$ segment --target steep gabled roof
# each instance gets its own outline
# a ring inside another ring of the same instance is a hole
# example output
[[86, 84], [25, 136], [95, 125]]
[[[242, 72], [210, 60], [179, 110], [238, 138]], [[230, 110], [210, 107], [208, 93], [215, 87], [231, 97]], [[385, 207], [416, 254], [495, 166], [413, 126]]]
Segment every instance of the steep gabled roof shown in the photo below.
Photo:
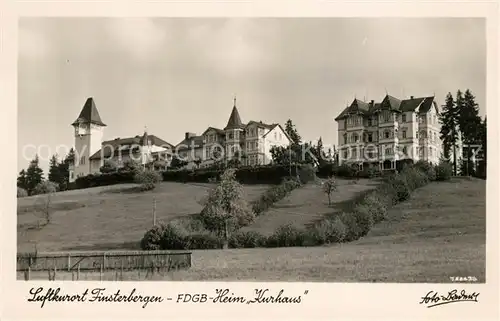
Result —
[[106, 126], [102, 121], [100, 117], [99, 113], [96, 107], [93, 97], [89, 97], [86, 101], [78, 117], [71, 125], [75, 126], [81, 123], [89, 123], [98, 125], [102, 126]]
[[224, 130], [217, 128], [213, 127], [209, 127], [201, 134], [202, 136], [205, 135], [208, 131], [212, 130], [216, 132], [218, 134], [222, 135], [224, 134]]
[[184, 145], [182, 147], [178, 149], [179, 151], [188, 150], [194, 146], [195, 149], [200, 148], [202, 148], [204, 143], [203, 140], [203, 136], [193, 136], [186, 139], [184, 139], [179, 143], [175, 146], [176, 149], [182, 145]]
[[231, 129], [236, 129], [244, 127], [243, 123], [242, 122], [238, 111], [235, 105], [233, 108], [227, 124], [224, 130]]

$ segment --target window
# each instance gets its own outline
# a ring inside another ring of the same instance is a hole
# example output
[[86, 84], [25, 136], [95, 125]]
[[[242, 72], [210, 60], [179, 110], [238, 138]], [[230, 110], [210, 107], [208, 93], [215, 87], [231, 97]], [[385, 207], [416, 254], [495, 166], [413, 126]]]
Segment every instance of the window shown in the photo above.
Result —
[[348, 157], [348, 152], [346, 149], [344, 152], [344, 159], [347, 159]]
[[82, 156], [80, 159], [80, 165], [84, 165], [85, 163], [85, 156]]
[[344, 134], [344, 144], [347, 144], [348, 143], [347, 138], [347, 134]]
[[406, 134], [406, 130], [403, 130], [402, 133], [402, 137], [404, 140], [407, 136]]
[[406, 114], [403, 113], [402, 116], [402, 121], [404, 124], [407, 120], [406, 119]]
[[359, 140], [359, 136], [357, 134], [353, 134], [353, 140], [354, 142], [358, 142]]
[[433, 156], [433, 152], [432, 147], [429, 147], [429, 156], [432, 157]]
[[356, 149], [352, 149], [352, 154], [354, 159], [358, 158], [357, 157], [357, 150]]
[[416, 137], [418, 140], [419, 136], [419, 133], [417, 131], [416, 133]]
[[274, 135], [274, 139], [277, 140], [277, 132], [275, 132]]
[[368, 126], [372, 126], [372, 121], [371, 117], [369, 118], [368, 119]]
[[385, 149], [385, 155], [392, 155], [392, 148], [388, 147]]
[[367, 136], [367, 138], [368, 142], [372, 142], [373, 141], [373, 137], [372, 133], [368, 133]]
[[404, 156], [408, 156], [408, 153], [407, 146], [403, 146], [403, 147], [402, 151]]
[[390, 113], [388, 112], [384, 112], [384, 120], [385, 122], [389, 122], [391, 117], [390, 118]]
[[422, 158], [423, 158], [424, 155], [424, 151], [422, 147], [419, 147], [419, 157]]
[[70, 175], [71, 179], [74, 179], [74, 172], [71, 172]]
[[231, 132], [229, 133], [228, 134], [228, 139], [233, 139], [233, 133]]
[[387, 129], [384, 133], [384, 138], [388, 139], [389, 137], [390, 139], [390, 133]]

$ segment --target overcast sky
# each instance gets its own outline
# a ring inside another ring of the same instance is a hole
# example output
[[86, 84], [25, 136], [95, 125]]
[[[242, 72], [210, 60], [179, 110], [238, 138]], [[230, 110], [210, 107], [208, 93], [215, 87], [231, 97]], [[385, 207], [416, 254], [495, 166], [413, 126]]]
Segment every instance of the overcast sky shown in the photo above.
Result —
[[[104, 139], [141, 135], [146, 125], [149, 132], [173, 144], [180, 142], [186, 131], [201, 133], [209, 126], [224, 128], [232, 108], [234, 95], [243, 122], [251, 120], [283, 123], [290, 117], [305, 140], [315, 140], [321, 136], [325, 145], [337, 144], [337, 126], [333, 119], [355, 98], [380, 101], [386, 92], [398, 98], [436, 95], [439, 104], [443, 104], [446, 93], [470, 88], [477, 98], [483, 116], [486, 110], [486, 37], [484, 20], [455, 18], [397, 19], [391, 18], [221, 19], [166, 18], [156, 19], [60, 18], [22, 18], [19, 25], [18, 102], [18, 170], [25, 168], [36, 151], [31, 149], [23, 156], [24, 145], [49, 146], [41, 150], [42, 158], [47, 160], [49, 151], [54, 153], [58, 145], [73, 147], [73, 130], [70, 125], [77, 117], [87, 97], [93, 97], [102, 119], [106, 125]], [[47, 170], [47, 161], [42, 161], [42, 167]]]

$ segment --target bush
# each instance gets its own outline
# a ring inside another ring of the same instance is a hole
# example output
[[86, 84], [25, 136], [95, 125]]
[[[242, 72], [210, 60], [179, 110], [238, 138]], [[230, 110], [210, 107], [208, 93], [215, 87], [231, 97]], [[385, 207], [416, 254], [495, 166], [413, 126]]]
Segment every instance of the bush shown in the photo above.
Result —
[[229, 247], [234, 248], [252, 248], [261, 247], [266, 245], [266, 238], [262, 235], [257, 232], [253, 231], [239, 231], [232, 235], [229, 240]]
[[79, 189], [100, 186], [105, 186], [124, 183], [130, 183], [134, 182], [135, 173], [133, 172], [119, 171], [121, 172], [114, 172], [103, 174], [92, 174], [82, 177], [77, 178], [74, 183], [72, 189]]
[[389, 204], [388, 197], [381, 197], [378, 193], [374, 192], [368, 195], [363, 199], [362, 203], [369, 208], [373, 218], [373, 223], [379, 223], [387, 218], [388, 202]]
[[315, 224], [311, 230], [312, 236], [315, 241], [315, 243], [319, 245], [322, 244], [338, 243], [343, 241], [346, 235], [347, 231], [347, 227], [338, 216], [333, 219], [325, 219]]
[[180, 222], [176, 221], [172, 221], [167, 224], [163, 230], [160, 244], [160, 248], [165, 250], [169, 249], [170, 250], [184, 250], [189, 249], [190, 242], [189, 241], [189, 232], [184, 225]]
[[406, 180], [406, 182], [410, 190], [414, 190], [417, 188], [419, 188], [428, 184], [430, 179], [428, 175], [432, 175], [432, 172], [427, 172], [427, 173], [422, 170], [412, 167], [407, 167], [401, 172], [400, 177]]
[[287, 196], [291, 191], [301, 186], [301, 183], [295, 178], [290, 177], [283, 179], [282, 184], [272, 186], [261, 195], [261, 197], [252, 204], [252, 209], [256, 215], [258, 215], [266, 210], [273, 205], [273, 204]]
[[17, 198], [27, 197], [28, 195], [27, 191], [24, 189], [20, 187], [17, 187]]
[[430, 181], [432, 181], [436, 180], [436, 171], [434, 166], [432, 166], [429, 162], [420, 160], [413, 166], [417, 169], [423, 172], [427, 176]]
[[344, 241], [350, 242], [351, 241], [357, 240], [361, 234], [361, 229], [358, 225], [357, 220], [354, 214], [352, 213], [341, 213], [340, 218], [341, 222], [345, 225], [346, 229], [346, 235], [345, 233]]
[[277, 228], [273, 234], [268, 238], [266, 243], [267, 247], [287, 247], [304, 246], [307, 236], [305, 230], [296, 227], [290, 224], [286, 224]]
[[32, 195], [46, 194], [58, 192], [58, 185], [50, 181], [43, 181], [38, 184], [37, 184], [32, 193]]
[[141, 164], [139, 162], [132, 159], [127, 159], [119, 170], [121, 171], [128, 172], [138, 172], [143, 169], [142, 168]]
[[370, 208], [367, 204], [358, 204], [355, 208], [353, 214], [356, 220], [357, 225], [359, 229], [359, 236], [365, 236], [371, 229], [373, 227], [374, 221], [373, 215]]
[[310, 182], [315, 182], [317, 179], [316, 172], [315, 168], [311, 165], [310, 164], [306, 164], [299, 169], [299, 173], [298, 176], [302, 184], [306, 184]]
[[334, 176], [346, 178], [352, 178], [355, 176], [356, 172], [354, 168], [353, 167], [346, 164], [343, 164], [333, 169], [334, 175]]
[[435, 167], [436, 175], [436, 180], [439, 181], [446, 181], [451, 179], [452, 175], [452, 166], [448, 162], [442, 161]]
[[388, 180], [387, 184], [394, 190], [395, 194], [395, 202], [397, 203], [405, 201], [405, 200], [409, 199], [410, 195], [410, 189], [406, 180], [404, 176], [397, 174], [399, 175], [395, 175]]
[[191, 234], [186, 238], [187, 242], [187, 249], [193, 250], [196, 249], [221, 249], [223, 246], [223, 240], [214, 234], [209, 232], [199, 233]]
[[118, 168], [117, 163], [112, 160], [105, 160], [103, 164], [104, 165], [100, 167], [100, 172], [103, 173], [109, 173], [116, 172]]
[[158, 183], [160, 183], [162, 180], [161, 174], [156, 171], [152, 170], [146, 170], [138, 172], [134, 175], [134, 179], [135, 183], [140, 184], [140, 186], [141, 190], [145, 191], [154, 189]]
[[163, 223], [159, 223], [146, 232], [140, 242], [140, 246], [142, 250], [161, 250], [162, 248], [162, 241], [164, 236], [164, 232], [166, 228], [166, 227]]

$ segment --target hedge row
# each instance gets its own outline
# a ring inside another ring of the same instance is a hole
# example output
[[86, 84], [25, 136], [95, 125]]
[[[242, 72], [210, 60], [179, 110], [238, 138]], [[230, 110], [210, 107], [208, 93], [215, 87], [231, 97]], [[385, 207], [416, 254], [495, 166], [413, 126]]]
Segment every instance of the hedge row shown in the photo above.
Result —
[[[279, 227], [271, 236], [264, 236], [254, 231], [239, 231], [230, 236], [229, 247], [234, 248], [307, 246], [352, 241], [366, 235], [371, 229], [373, 225], [386, 219], [389, 208], [401, 202], [407, 201], [414, 190], [427, 184], [432, 180], [439, 180], [441, 176], [436, 173], [448, 171], [445, 163], [435, 167], [422, 162], [412, 166], [408, 166], [399, 173], [385, 178], [381, 185], [361, 198], [353, 201], [352, 211], [338, 214], [327, 217], [308, 228], [294, 226], [289, 224]], [[175, 221], [165, 225], [161, 224], [146, 232], [141, 242], [143, 250], [154, 249], [217, 249], [222, 248], [222, 238], [205, 230], [201, 223], [196, 223], [196, 219], [182, 221]]]
[[[247, 167], [242, 167], [237, 169], [236, 174], [236, 179], [243, 184], [280, 184], [285, 177], [293, 176], [297, 176], [305, 166], [301, 165], [293, 166], [284, 166], [278, 165], [274, 166], [268, 165], [269, 166]], [[108, 173], [92, 174], [82, 177], [77, 178], [74, 185], [71, 189], [77, 189], [134, 182], [135, 171], [117, 171]], [[219, 179], [224, 170], [206, 169], [199, 169], [197, 170], [168, 170], [161, 173], [163, 181], [185, 182], [194, 182], [203, 183], [220, 180]]]
[[370, 163], [363, 163], [363, 170], [358, 170], [357, 166], [344, 164], [339, 166], [334, 164], [324, 164], [319, 167], [317, 173], [318, 177], [325, 178], [333, 176], [337, 177], [348, 178], [372, 178], [381, 176], [390, 173], [400, 172], [406, 167], [413, 165], [413, 160], [409, 159], [395, 161], [396, 168], [392, 170], [384, 170], [382, 171], [377, 168], [373, 167]]

